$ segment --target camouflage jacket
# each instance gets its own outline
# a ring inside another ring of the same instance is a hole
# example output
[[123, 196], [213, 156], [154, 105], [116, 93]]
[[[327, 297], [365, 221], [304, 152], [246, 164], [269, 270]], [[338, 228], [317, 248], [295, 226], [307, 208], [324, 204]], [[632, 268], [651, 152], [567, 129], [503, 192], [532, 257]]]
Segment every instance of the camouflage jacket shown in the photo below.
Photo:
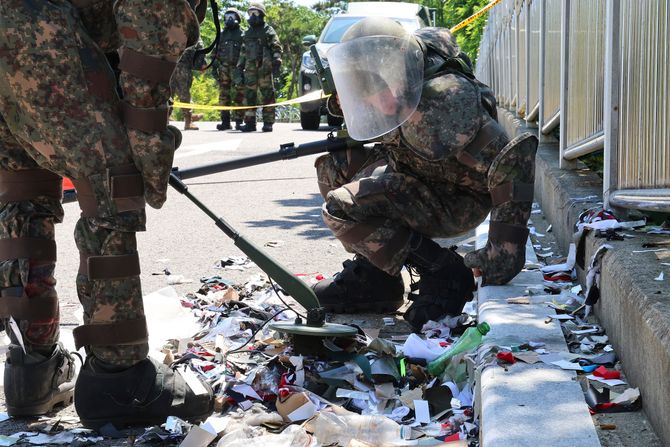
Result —
[[204, 48], [203, 42], [199, 39], [197, 43], [190, 47], [186, 48], [184, 52], [179, 60], [177, 65], [176, 70], [198, 70], [206, 65], [205, 54], [196, 54], [198, 50]]
[[[188, 1], [184, 0], [71, 0], [72, 4], [77, 8], [83, 24], [97, 45], [105, 52], [128, 48], [139, 53], [175, 62], [179, 59], [185, 48], [196, 44], [199, 34], [198, 20]], [[120, 80], [124, 93], [124, 99], [134, 106], [148, 108], [167, 103], [169, 96], [169, 85], [160, 85], [123, 73]]]
[[281, 58], [282, 51], [280, 42], [276, 32], [270, 25], [266, 24], [262, 27], [251, 27], [244, 32], [243, 41], [243, 45], [238, 63], [238, 67], [244, 68], [253, 67], [262, 67], [271, 70], [272, 62]]
[[231, 29], [224, 27], [220, 34], [218, 48], [214, 58], [214, 64], [217, 66], [236, 66], [238, 62], [240, 55], [244, 33], [240, 28]]

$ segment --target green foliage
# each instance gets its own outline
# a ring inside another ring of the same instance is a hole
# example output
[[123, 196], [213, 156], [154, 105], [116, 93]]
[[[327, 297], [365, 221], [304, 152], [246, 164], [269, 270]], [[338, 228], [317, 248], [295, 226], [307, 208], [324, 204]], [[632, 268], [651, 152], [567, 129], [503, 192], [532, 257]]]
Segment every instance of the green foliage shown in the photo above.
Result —
[[[194, 75], [193, 83], [191, 91], [192, 102], [196, 104], [213, 105], [218, 105], [219, 90], [218, 89], [218, 83], [214, 78], [209, 70], [204, 73], [198, 73]], [[205, 121], [218, 121], [220, 118], [220, 111], [216, 110], [194, 110], [194, 113], [202, 114]]]
[[[444, 22], [444, 26], [450, 28], [456, 25], [484, 7], [491, 2], [488, 0], [445, 0], [443, 10]], [[464, 28], [460, 30], [455, 34], [458, 43], [462, 50], [475, 62], [478, 54], [478, 49], [484, 26], [487, 20], [488, 14], [484, 14]], [[503, 7], [499, 5], [495, 7]]]
[[302, 45], [302, 40], [305, 35], [320, 33], [329, 17], [327, 13], [315, 11], [303, 6], [299, 6], [291, 0], [269, 0], [265, 2], [267, 13], [266, 21], [276, 30], [283, 49], [281, 74], [278, 81], [280, 85], [277, 94], [278, 98], [289, 99], [296, 97], [299, 93], [297, 86], [302, 55], [308, 49]]

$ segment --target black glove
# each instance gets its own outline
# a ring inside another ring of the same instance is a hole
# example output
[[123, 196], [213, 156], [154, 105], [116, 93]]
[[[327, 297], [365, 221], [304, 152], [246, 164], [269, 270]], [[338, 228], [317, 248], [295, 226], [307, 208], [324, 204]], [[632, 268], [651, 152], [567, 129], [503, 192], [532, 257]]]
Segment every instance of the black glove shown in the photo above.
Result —
[[240, 86], [244, 85], [244, 78], [243, 71], [241, 68], [237, 68], [233, 70], [232, 75], [232, 82], [233, 86]]
[[282, 61], [281, 59], [274, 59], [272, 63], [272, 73], [274, 77], [278, 77], [280, 73], [280, 68]]

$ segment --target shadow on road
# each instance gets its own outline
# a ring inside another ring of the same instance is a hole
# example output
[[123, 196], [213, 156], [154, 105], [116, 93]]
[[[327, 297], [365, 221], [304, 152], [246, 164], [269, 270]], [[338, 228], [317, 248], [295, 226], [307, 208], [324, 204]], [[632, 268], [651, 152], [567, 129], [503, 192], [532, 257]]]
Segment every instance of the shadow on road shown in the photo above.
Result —
[[319, 194], [310, 194], [309, 198], [284, 199], [273, 201], [282, 207], [291, 208], [301, 208], [301, 210], [288, 215], [283, 216], [282, 218], [247, 221], [245, 223], [254, 228], [272, 228], [289, 229], [303, 237], [314, 240], [332, 236], [330, 229], [324, 224], [321, 215], [321, 207], [323, 200]]

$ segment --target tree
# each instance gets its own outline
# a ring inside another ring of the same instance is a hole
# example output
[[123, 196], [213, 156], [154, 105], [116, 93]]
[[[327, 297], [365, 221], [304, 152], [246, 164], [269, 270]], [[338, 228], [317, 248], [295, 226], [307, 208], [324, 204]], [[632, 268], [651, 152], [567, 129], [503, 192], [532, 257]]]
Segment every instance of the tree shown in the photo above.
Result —
[[[445, 0], [443, 6], [444, 26], [450, 28], [456, 25], [484, 7], [491, 1], [487, 0]], [[475, 62], [478, 55], [478, 49], [484, 27], [486, 23], [487, 14], [484, 14], [462, 29], [455, 34], [458, 43], [462, 50]]]
[[265, 4], [269, 22], [277, 33], [283, 48], [283, 61], [280, 79], [280, 87], [278, 97], [290, 99], [298, 95], [297, 85], [302, 56], [307, 49], [302, 43], [303, 37], [307, 35], [319, 35], [330, 15], [324, 12], [319, 12], [303, 6], [299, 6], [290, 0], [268, 0]]

